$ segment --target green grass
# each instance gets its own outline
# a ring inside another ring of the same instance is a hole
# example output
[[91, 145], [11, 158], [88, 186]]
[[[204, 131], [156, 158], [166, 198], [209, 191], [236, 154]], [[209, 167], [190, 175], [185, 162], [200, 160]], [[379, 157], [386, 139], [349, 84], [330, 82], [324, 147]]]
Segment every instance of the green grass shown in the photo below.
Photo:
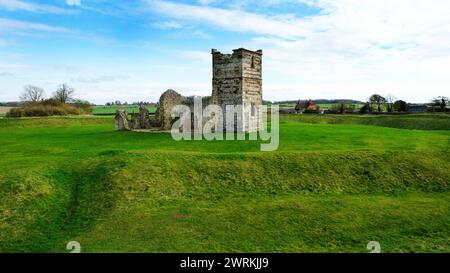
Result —
[[285, 116], [285, 120], [309, 123], [332, 124], [351, 124], [370, 125], [406, 129], [429, 130], [450, 130], [450, 114], [418, 114], [396, 115], [328, 115], [306, 114], [304, 115], [289, 115]]
[[[322, 109], [331, 109], [337, 104], [331, 103], [327, 104], [318, 104], [321, 110]], [[360, 103], [356, 104], [349, 104], [355, 107], [354, 109], [357, 111], [364, 105]]]
[[293, 108], [297, 105], [296, 104], [292, 104], [286, 103], [284, 104], [278, 104], [278, 105], [280, 109], [287, 108]]
[[66, 252], [65, 245], [70, 240], [78, 240], [85, 252], [363, 252], [368, 241], [379, 241], [383, 252], [450, 252], [449, 178], [450, 174], [450, 119], [443, 115], [396, 116], [392, 117], [300, 115], [281, 116], [279, 151], [267, 153], [259, 152], [259, 143], [247, 141], [173, 141], [168, 133], [115, 132], [111, 117], [0, 119], [0, 252]]
[[[321, 109], [332, 109], [335, 104], [333, 103], [323, 103], [321, 104], [317, 104], [320, 108]], [[295, 104], [291, 104], [285, 103], [287, 104], [278, 104], [280, 108], [280, 109], [285, 108], [293, 108], [297, 105], [294, 103]], [[359, 110], [363, 105], [364, 104], [352, 104], [355, 106], [355, 110]]]
[[[134, 113], [138, 113], [139, 111], [139, 107], [137, 106], [94, 106], [93, 109], [93, 114], [96, 115], [115, 115], [116, 110], [127, 110], [129, 114]], [[152, 107], [148, 108], [150, 113], [154, 113], [156, 111], [156, 107]]]
[[[448, 195], [412, 195], [393, 197], [371, 195], [331, 196], [308, 196], [295, 194], [285, 195], [281, 194], [271, 197], [229, 198], [216, 202], [179, 202], [175, 205], [156, 205], [145, 201], [141, 204], [117, 209], [110, 215], [110, 219], [102, 219], [86, 234], [74, 236], [75, 240], [81, 241], [86, 251], [94, 252], [107, 250], [111, 252], [135, 251], [150, 252], [315, 252], [367, 252], [365, 247], [370, 239], [380, 241], [383, 252], [421, 252], [448, 251], [448, 230], [449, 220], [447, 215], [449, 199]], [[117, 230], [111, 219], [123, 219], [119, 224], [127, 229], [117, 236]]]

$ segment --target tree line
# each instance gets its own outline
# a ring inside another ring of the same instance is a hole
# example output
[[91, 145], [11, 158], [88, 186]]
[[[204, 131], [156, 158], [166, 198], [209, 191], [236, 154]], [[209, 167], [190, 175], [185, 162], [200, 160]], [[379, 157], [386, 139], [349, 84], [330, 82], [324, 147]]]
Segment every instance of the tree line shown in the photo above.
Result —
[[[384, 108], [388, 112], [407, 112], [409, 108], [410, 104], [403, 100], [396, 100], [394, 96], [390, 95], [382, 96], [378, 94], [372, 94], [367, 101], [360, 110], [361, 113], [374, 112], [384, 112]], [[433, 99], [429, 105], [436, 111], [444, 112], [448, 111], [447, 107], [450, 103], [449, 98], [444, 96], [440, 96]]]
[[[392, 95], [382, 96], [378, 94], [374, 94], [370, 96], [360, 109], [359, 112], [363, 114], [368, 113], [377, 113], [386, 112], [390, 113], [399, 112], [408, 112], [412, 104], [410, 104], [403, 100], [398, 100]], [[431, 100], [431, 103], [425, 104], [421, 104], [425, 107], [430, 107], [435, 112], [448, 112], [450, 109], [446, 108], [448, 104], [450, 107], [450, 99], [444, 96], [440, 96]], [[351, 113], [355, 112], [355, 104], [351, 104], [343, 102], [339, 102], [332, 106], [331, 111], [336, 112], [341, 114], [350, 112]]]
[[73, 115], [88, 114], [92, 113], [92, 106], [88, 101], [74, 98], [75, 89], [66, 84], [61, 84], [50, 98], [46, 98], [44, 89], [33, 85], [26, 85], [23, 92], [20, 96], [21, 103], [20, 107], [12, 108], [6, 116], [13, 117], [40, 116], [65, 115]]
[[115, 100], [117, 101], [107, 102], [106, 101], [105, 106], [120, 106], [137, 105], [156, 105], [156, 103], [141, 101], [137, 101], [130, 103], [126, 102], [128, 101], [122, 102], [119, 100]]

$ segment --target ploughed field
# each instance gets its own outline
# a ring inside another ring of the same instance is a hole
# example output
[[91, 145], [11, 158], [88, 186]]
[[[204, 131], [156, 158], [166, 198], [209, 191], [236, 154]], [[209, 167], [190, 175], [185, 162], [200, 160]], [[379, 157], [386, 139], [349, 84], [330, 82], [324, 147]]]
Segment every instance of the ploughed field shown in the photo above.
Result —
[[0, 117], [1, 117], [5, 116], [7, 112], [11, 109], [13, 108], [11, 107], [0, 106]]
[[66, 252], [67, 241], [79, 241], [83, 252], [368, 252], [366, 246], [369, 241], [379, 241], [383, 252], [450, 252], [450, 115], [369, 116], [293, 115], [280, 117], [280, 146], [276, 152], [260, 152], [260, 143], [252, 141], [173, 141], [169, 133], [115, 132], [112, 117], [61, 117], [14, 119], [0, 119], [0, 240], [0, 252]]

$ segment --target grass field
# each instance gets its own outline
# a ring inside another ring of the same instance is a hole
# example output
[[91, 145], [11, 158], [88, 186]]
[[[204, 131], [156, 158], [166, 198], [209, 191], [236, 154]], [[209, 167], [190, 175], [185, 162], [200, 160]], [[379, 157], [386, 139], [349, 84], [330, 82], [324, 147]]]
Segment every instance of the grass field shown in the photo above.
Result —
[[[114, 115], [116, 111], [116, 110], [120, 109], [127, 110], [129, 114], [134, 113], [138, 113], [139, 111], [139, 107], [137, 106], [94, 106], [93, 110], [93, 114], [96, 115]], [[318, 104], [318, 106], [322, 109], [330, 109], [332, 108], [334, 104]], [[295, 104], [281, 104], [279, 105], [280, 109], [285, 108], [293, 108], [297, 105]], [[150, 113], [154, 113], [157, 109], [154, 107], [148, 107]], [[362, 104], [357, 104], [356, 103], [355, 108], [357, 110], [362, 107]]]
[[[333, 103], [323, 103], [321, 104], [317, 104], [320, 108], [321, 109], [327, 110], [328, 109], [332, 109], [335, 104]], [[287, 108], [293, 108], [297, 105], [295, 104], [289, 104], [285, 103], [287, 104], [279, 104], [280, 109]], [[364, 104], [352, 104], [355, 106], [355, 110], [359, 110], [363, 105]]]
[[[127, 110], [128, 114], [134, 113], [138, 113], [139, 111], [139, 107], [137, 106], [94, 106], [93, 109], [93, 114], [96, 115], [115, 115], [116, 111], [117, 110], [121, 109], [122, 110]], [[147, 107], [150, 113], [154, 113], [157, 109], [154, 107]]]
[[0, 119], [0, 207], [0, 252], [66, 252], [66, 242], [74, 240], [79, 241], [83, 252], [367, 252], [366, 246], [369, 241], [380, 241], [382, 252], [450, 252], [450, 246], [450, 152], [450, 115], [372, 116], [293, 115], [280, 117], [280, 146], [277, 152], [259, 152], [259, 143], [251, 141], [173, 141], [168, 133], [115, 132], [112, 118], [98, 117]]

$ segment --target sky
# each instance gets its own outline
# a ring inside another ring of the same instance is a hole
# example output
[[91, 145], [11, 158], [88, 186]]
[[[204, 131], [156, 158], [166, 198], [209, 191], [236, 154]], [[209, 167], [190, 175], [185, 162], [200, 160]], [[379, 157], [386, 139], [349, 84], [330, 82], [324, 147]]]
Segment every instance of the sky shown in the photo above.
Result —
[[123, 102], [146, 101], [156, 102], [162, 92], [170, 88], [184, 95], [211, 95], [211, 49], [215, 48], [224, 53], [243, 47], [252, 50], [263, 49], [263, 99], [272, 101], [321, 98], [336, 99], [343, 98], [365, 100], [372, 94], [390, 95], [411, 102], [427, 102], [438, 96], [450, 96], [450, 0], [202, 0], [194, 1], [128, 0], [0, 0], [0, 101], [17, 101], [25, 85], [31, 84], [44, 88], [48, 97], [64, 82], [76, 89], [76, 97], [98, 104], [118, 100]]

